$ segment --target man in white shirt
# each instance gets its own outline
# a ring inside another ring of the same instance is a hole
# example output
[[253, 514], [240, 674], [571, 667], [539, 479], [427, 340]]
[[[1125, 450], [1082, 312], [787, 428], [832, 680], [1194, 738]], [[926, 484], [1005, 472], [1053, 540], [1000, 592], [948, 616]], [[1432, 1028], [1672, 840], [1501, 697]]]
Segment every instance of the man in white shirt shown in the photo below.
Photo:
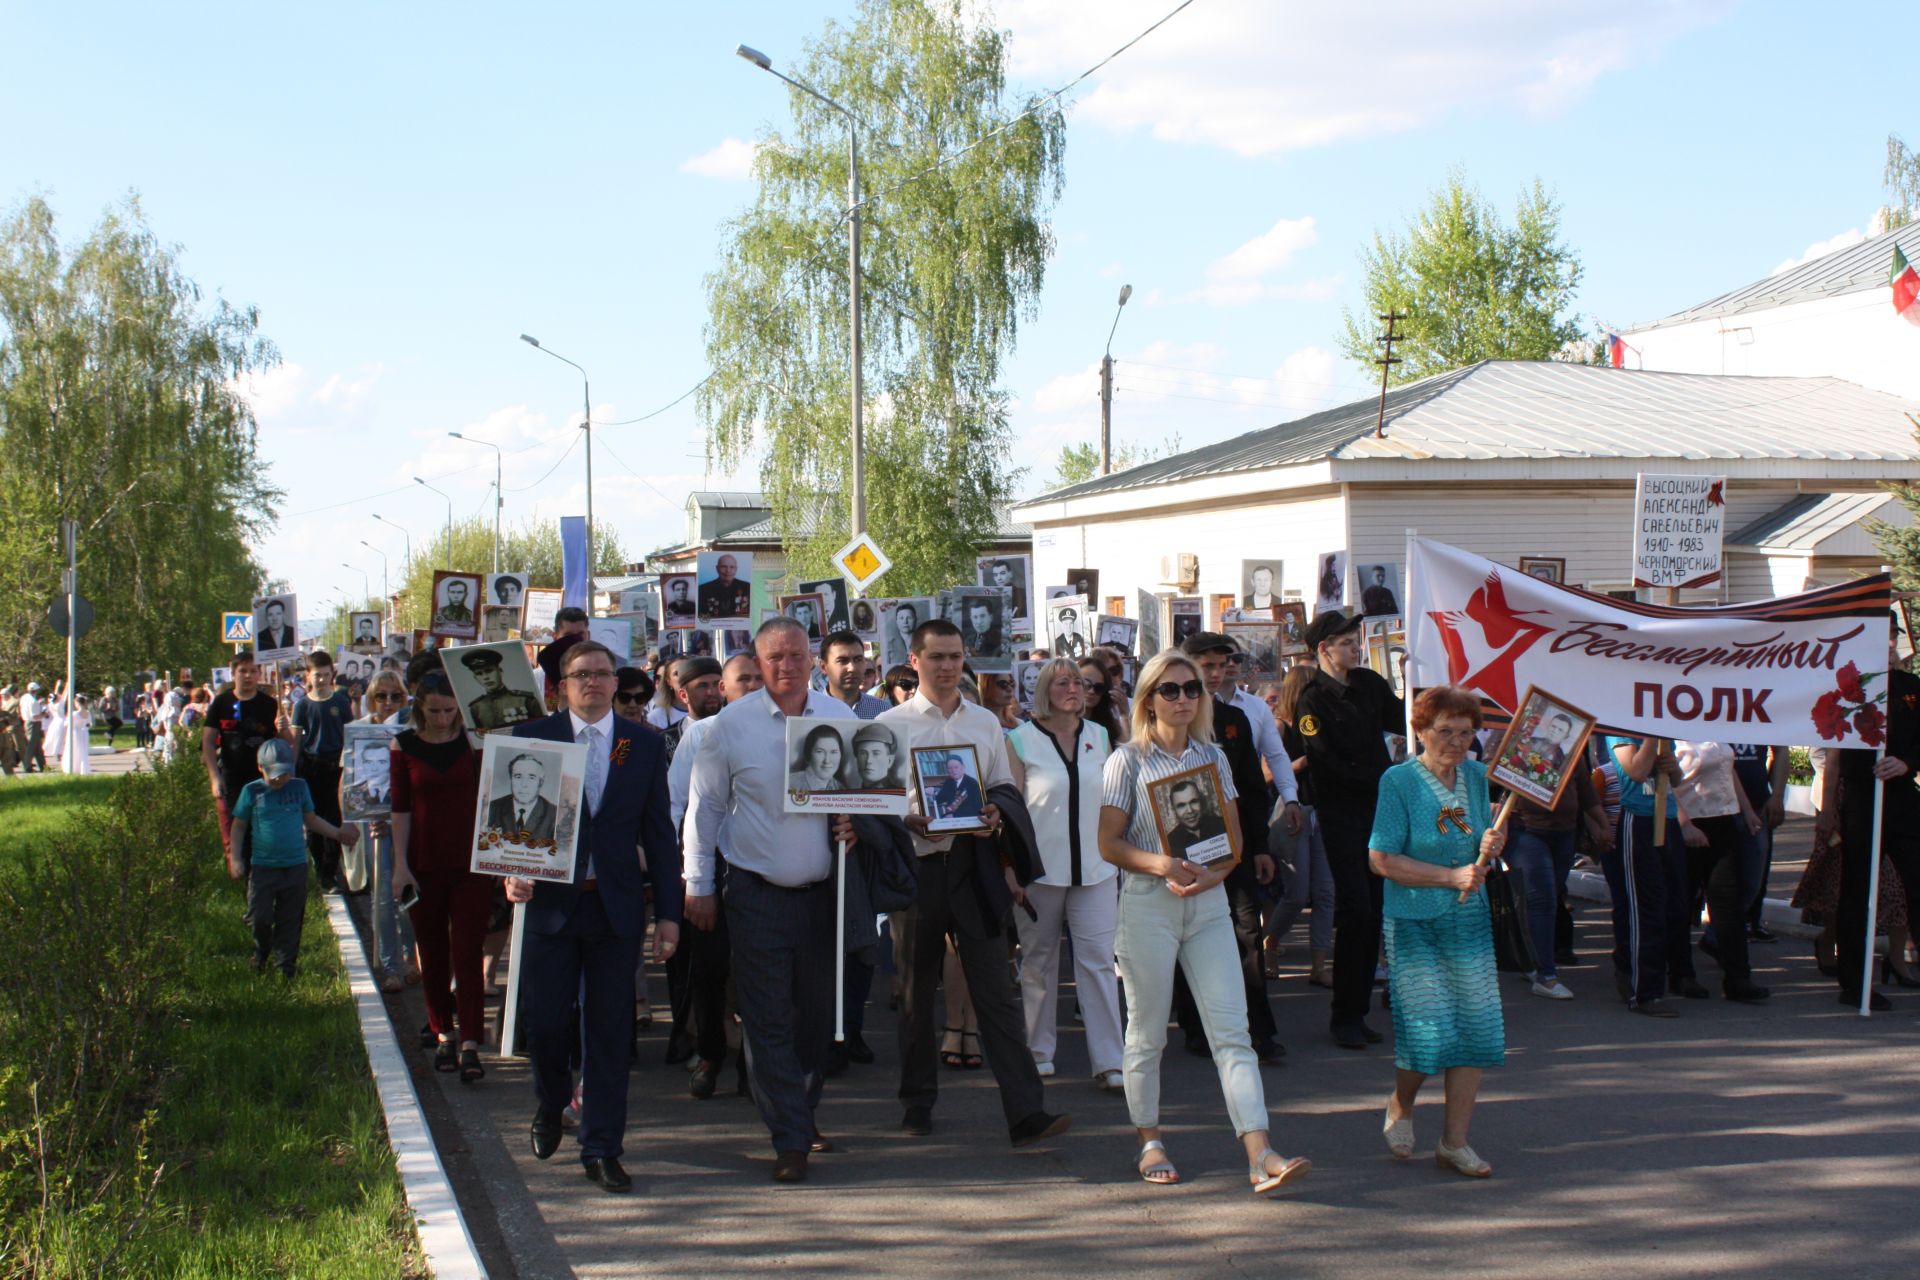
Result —
[[854, 718], [843, 702], [807, 687], [815, 663], [806, 633], [791, 619], [780, 616], [761, 625], [753, 644], [765, 685], [693, 728], [697, 741], [683, 742], [675, 758], [694, 750], [683, 829], [686, 921], [697, 930], [714, 930], [722, 904], [715, 890], [722, 844], [727, 858], [724, 900], [736, 997], [747, 1043], [754, 1097], [777, 1152], [772, 1178], [781, 1182], [805, 1181], [809, 1153], [833, 1150], [814, 1122], [831, 1045], [835, 938], [834, 842], [855, 839], [849, 817], [786, 813], [786, 720], [792, 717]]
[[48, 703], [42, 696], [39, 682], [30, 682], [19, 701], [19, 709], [25, 729], [27, 751], [22, 771], [26, 773], [47, 771], [44, 749]]
[[[1026, 1041], [1023, 1007], [1007, 968], [1007, 907], [1025, 897], [1008, 872], [1003, 880], [992, 836], [1002, 820], [996, 804], [983, 805], [984, 833], [930, 836], [916, 787], [910, 788], [908, 825], [920, 860], [917, 903], [904, 913], [906, 962], [900, 1010], [902, 1130], [917, 1137], [932, 1133], [931, 1111], [937, 1096], [936, 1020], [941, 1008], [935, 997], [949, 937], [953, 938], [995, 1076], [1013, 1145], [1026, 1146], [1066, 1132], [1072, 1117], [1045, 1112], [1043, 1086]], [[1013, 783], [1003, 733], [996, 715], [962, 698], [959, 688], [966, 657], [962, 633], [951, 621], [937, 619], [922, 623], [913, 633], [910, 660], [921, 682], [913, 698], [878, 717], [904, 734], [911, 750], [970, 744], [977, 755], [984, 790]]]

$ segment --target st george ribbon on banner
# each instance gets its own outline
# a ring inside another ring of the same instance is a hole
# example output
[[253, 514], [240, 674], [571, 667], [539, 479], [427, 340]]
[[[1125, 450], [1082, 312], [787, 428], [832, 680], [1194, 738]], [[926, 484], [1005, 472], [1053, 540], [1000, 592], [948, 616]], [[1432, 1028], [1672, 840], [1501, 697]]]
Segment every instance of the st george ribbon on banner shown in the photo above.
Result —
[[1677, 608], [1613, 599], [1538, 579], [1435, 540], [1409, 538], [1408, 680], [1417, 689], [1448, 683], [1465, 686], [1509, 714], [1530, 684], [1573, 696], [1608, 729], [1657, 737], [1764, 744], [1878, 748], [1884, 745], [1892, 583], [1885, 573], [1788, 597], [1706, 608]]

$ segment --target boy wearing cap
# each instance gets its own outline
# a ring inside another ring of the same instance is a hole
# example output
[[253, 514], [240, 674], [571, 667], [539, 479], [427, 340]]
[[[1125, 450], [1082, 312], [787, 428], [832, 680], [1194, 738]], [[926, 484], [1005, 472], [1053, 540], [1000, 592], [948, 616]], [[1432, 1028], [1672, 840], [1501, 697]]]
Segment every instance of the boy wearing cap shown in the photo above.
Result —
[[244, 784], [231, 813], [234, 837], [227, 858], [229, 875], [236, 880], [246, 873], [238, 851], [251, 841], [251, 872], [249, 880], [247, 917], [256, 942], [250, 964], [256, 972], [264, 968], [270, 954], [286, 978], [294, 976], [307, 894], [307, 832], [314, 832], [346, 845], [356, 841], [359, 833], [355, 823], [333, 824], [317, 814], [308, 784], [295, 776], [295, 752], [290, 743], [275, 737], [258, 747], [257, 761], [262, 777]]

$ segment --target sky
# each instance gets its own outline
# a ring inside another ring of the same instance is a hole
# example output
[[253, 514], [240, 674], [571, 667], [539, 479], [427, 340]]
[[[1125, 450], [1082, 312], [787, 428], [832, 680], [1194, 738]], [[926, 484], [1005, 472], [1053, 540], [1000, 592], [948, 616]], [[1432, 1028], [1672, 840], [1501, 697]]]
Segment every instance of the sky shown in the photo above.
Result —
[[[207, 294], [254, 307], [284, 362], [246, 387], [259, 417], [261, 462], [287, 497], [259, 558], [312, 603], [380, 588], [381, 551], [398, 573], [404, 537], [418, 552], [455, 517], [490, 515], [496, 455], [449, 430], [501, 447], [508, 524], [584, 510], [580, 374], [517, 340], [526, 332], [591, 373], [595, 518], [634, 557], [683, 540], [689, 490], [757, 487], [754, 475], [711, 472], [692, 398], [637, 424], [703, 378], [704, 276], [717, 265], [721, 223], [750, 202], [752, 141], [790, 121], [786, 87], [732, 53], [743, 42], [790, 67], [810, 37], [857, 12], [842, 3], [456, 5], [50, 5], [0, 0], [11, 101], [38, 104], [0, 135], [0, 199], [47, 198], [71, 243], [129, 191]], [[1062, 445], [1098, 441], [1098, 364], [1123, 283], [1135, 288], [1113, 338], [1115, 447], [1205, 444], [1369, 395], [1377, 377], [1337, 355], [1343, 309], [1360, 303], [1361, 253], [1377, 231], [1399, 229], [1455, 169], [1504, 212], [1537, 177], [1563, 206], [1563, 233], [1585, 268], [1575, 307], [1589, 328], [1641, 324], [1859, 238], [1879, 204], [1887, 134], [1920, 140], [1912, 82], [1864, 36], [1909, 30], [1905, 5], [1857, 3], [1835, 22], [1814, 6], [1685, 0], [1574, 6], [1514, 0], [1329, 5], [1311, 0], [1196, 0], [1069, 94], [1065, 192], [1050, 214], [1057, 247], [1038, 306], [1006, 365], [1022, 494], [1046, 488]], [[1011, 91], [1040, 93], [1064, 85], [1167, 14], [1179, 0], [1003, 0], [971, 6], [1010, 33]]]

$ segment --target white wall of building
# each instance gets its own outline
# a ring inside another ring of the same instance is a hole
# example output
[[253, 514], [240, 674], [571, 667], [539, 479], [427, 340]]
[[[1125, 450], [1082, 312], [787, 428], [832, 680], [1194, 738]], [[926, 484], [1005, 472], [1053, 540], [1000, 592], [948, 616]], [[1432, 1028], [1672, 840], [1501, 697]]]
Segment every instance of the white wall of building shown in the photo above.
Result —
[[1626, 367], [1660, 371], [1724, 375], [1837, 377], [1912, 400], [1920, 400], [1920, 329], [1893, 311], [1890, 286], [1627, 333], [1624, 340], [1639, 352], [1626, 355]]

